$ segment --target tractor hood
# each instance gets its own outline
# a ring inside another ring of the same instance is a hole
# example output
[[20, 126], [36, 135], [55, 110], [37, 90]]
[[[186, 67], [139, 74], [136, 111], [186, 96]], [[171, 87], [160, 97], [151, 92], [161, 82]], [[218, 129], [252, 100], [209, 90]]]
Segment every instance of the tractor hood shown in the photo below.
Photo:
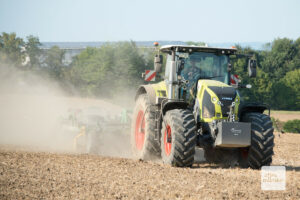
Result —
[[197, 97], [196, 104], [199, 108], [199, 115], [200, 121], [209, 122], [213, 120], [223, 119], [227, 118], [233, 104], [234, 113], [238, 113], [238, 107], [240, 100], [240, 98], [235, 88], [221, 82], [213, 80], [199, 80], [197, 88]]

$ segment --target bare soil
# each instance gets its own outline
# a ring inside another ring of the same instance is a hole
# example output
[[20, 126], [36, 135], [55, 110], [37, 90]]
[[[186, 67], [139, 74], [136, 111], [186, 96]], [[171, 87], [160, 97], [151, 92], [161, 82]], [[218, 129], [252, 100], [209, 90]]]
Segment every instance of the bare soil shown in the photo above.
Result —
[[279, 120], [280, 121], [285, 122], [289, 120], [293, 120], [297, 119], [300, 120], [300, 114], [298, 113], [272, 113], [271, 111], [271, 117], [275, 117], [274, 118]]
[[146, 162], [129, 159], [108, 157], [93, 155], [86, 155], [64, 154], [29, 151], [23, 148], [2, 145], [0, 148], [0, 199], [300, 199], [300, 161], [299, 157], [300, 151], [300, 135], [292, 134], [282, 134], [276, 133], [275, 142], [275, 153], [273, 161], [273, 165], [285, 165], [287, 170], [286, 175], [286, 191], [261, 191], [261, 178], [259, 170], [232, 168], [224, 168], [203, 162], [196, 164], [191, 168], [176, 168], [155, 162]]

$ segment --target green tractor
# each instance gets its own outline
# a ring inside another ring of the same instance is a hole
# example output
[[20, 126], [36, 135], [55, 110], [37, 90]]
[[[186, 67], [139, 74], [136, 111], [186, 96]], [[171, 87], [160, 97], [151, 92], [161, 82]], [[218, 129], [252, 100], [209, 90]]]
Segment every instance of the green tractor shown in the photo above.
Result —
[[[235, 48], [216, 48], [197, 46], [167, 45], [160, 48], [154, 58], [155, 67], [154, 72], [161, 73], [163, 56], [161, 52], [166, 54], [166, 62], [164, 80], [154, 84], [141, 85], [138, 89], [135, 98], [136, 102], [132, 120], [131, 142], [134, 155], [139, 159], [146, 160], [161, 158], [164, 163], [180, 167], [189, 167], [194, 164], [195, 147], [203, 148], [205, 157], [208, 162], [221, 163], [232, 161], [242, 167], [250, 167], [257, 170], [264, 165], [270, 165], [272, 159], [274, 142], [273, 127], [270, 117], [263, 112], [269, 109], [267, 105], [260, 103], [250, 103], [242, 102], [238, 89], [249, 87], [251, 85], [231, 84], [231, 72], [230, 55], [238, 56]], [[248, 56], [248, 71], [250, 77], [256, 77], [256, 61]]]

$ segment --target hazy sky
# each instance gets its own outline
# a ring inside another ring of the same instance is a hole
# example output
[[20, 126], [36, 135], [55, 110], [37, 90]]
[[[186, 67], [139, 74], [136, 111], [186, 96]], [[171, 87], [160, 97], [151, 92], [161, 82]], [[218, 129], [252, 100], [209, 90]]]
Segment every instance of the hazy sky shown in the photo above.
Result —
[[21, 38], [31, 34], [39, 37], [41, 41], [108, 41], [131, 40], [139, 41], [160, 40], [168, 40], [218, 42], [268, 42], [278, 37], [287, 37], [293, 39], [300, 37], [300, 0], [178, 0], [83, 0], [0, 0], [0, 32], [16, 32]]

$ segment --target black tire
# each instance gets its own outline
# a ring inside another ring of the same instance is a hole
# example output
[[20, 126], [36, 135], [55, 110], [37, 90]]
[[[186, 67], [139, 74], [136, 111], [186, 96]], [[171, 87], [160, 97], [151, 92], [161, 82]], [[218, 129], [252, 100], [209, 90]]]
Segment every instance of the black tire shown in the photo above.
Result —
[[[164, 121], [162, 126], [161, 137], [161, 154], [163, 162], [169, 164], [173, 166], [182, 167], [189, 167], [193, 165], [194, 160], [196, 141], [196, 127], [194, 117], [191, 111], [188, 110], [178, 109], [167, 111], [164, 117]], [[169, 141], [168, 138], [168, 133], [169, 135]]]
[[242, 122], [251, 122], [251, 145], [249, 148], [245, 148], [241, 149], [240, 153], [240, 166], [245, 168], [250, 167], [253, 169], [259, 169], [263, 166], [267, 166], [271, 164], [272, 160], [273, 151], [274, 143], [274, 138], [273, 131], [274, 131], [272, 122], [269, 116], [264, 114], [258, 113], [246, 113], [242, 118]]
[[[160, 144], [159, 139], [155, 140], [155, 107], [151, 105], [147, 94], [143, 94], [138, 97], [134, 110], [132, 119], [131, 138], [131, 143], [132, 151], [136, 159], [148, 160], [157, 159], [160, 155]], [[142, 136], [144, 133], [143, 144], [141, 144], [138, 136]], [[142, 123], [144, 123], [144, 128], [142, 128]]]

